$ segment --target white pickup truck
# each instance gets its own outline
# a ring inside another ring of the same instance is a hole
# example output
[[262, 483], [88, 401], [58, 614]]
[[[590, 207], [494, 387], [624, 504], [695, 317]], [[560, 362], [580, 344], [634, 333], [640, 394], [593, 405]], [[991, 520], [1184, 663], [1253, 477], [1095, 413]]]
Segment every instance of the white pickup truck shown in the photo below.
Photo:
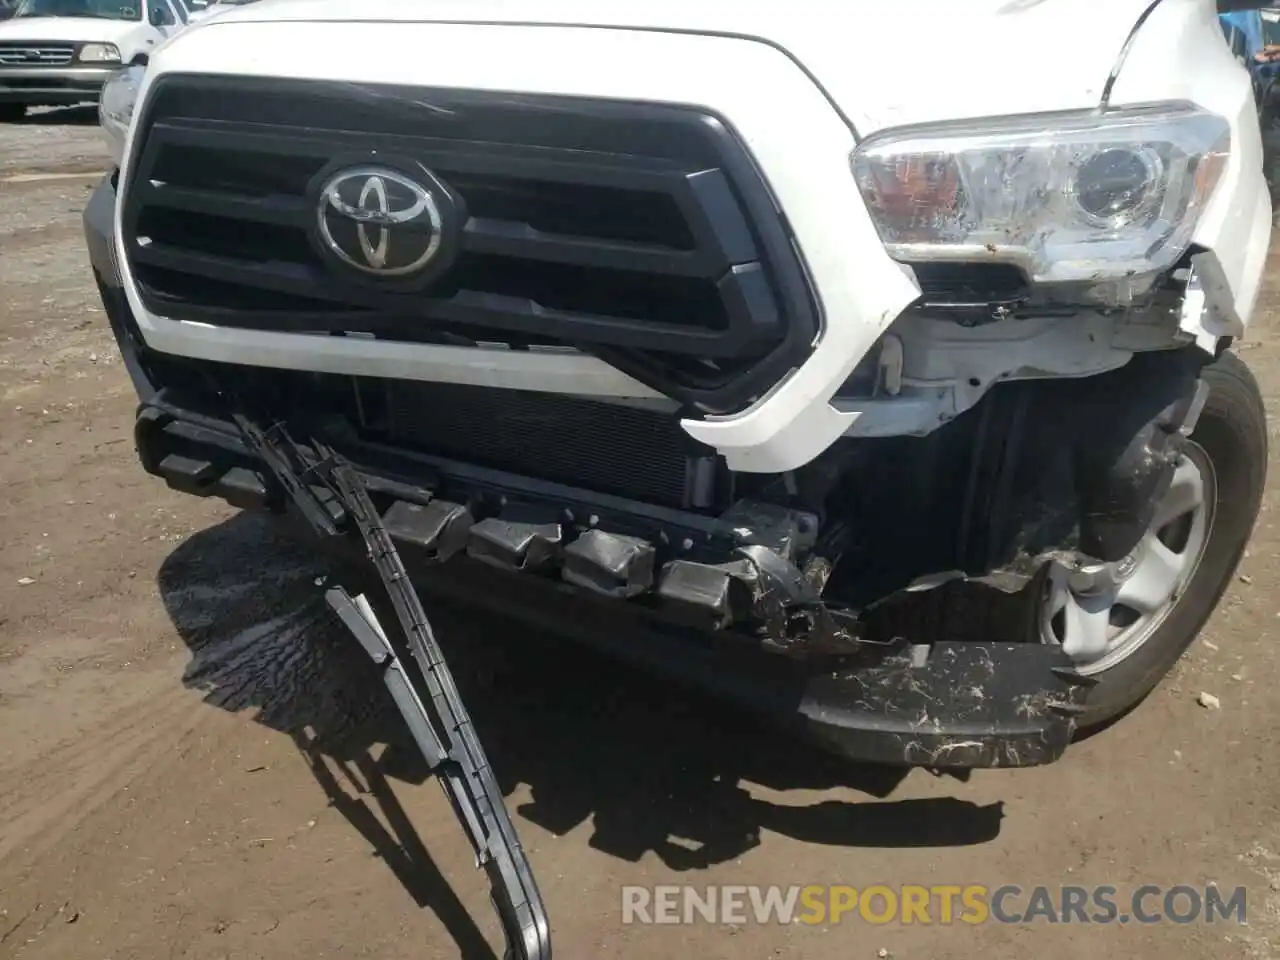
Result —
[[19, 120], [30, 106], [71, 105], [98, 100], [103, 85], [124, 66], [146, 62], [152, 50], [184, 25], [188, 15], [183, 0], [19, 0], [11, 17], [0, 21], [0, 122]]
[[[893, 3], [540, 0], [261, 0], [194, 25], [103, 93], [103, 118], [118, 164], [85, 211], [91, 258], [111, 323], [141, 398], [136, 434], [143, 467], [182, 491], [276, 511], [287, 501], [234, 424], [241, 408], [322, 430], [361, 471], [395, 540], [436, 563], [429, 584], [518, 612], [554, 616], [584, 638], [793, 720], [849, 757], [930, 766], [1028, 765], [1056, 760], [1077, 731], [1118, 716], [1154, 687], [1196, 636], [1232, 576], [1260, 507], [1268, 437], [1258, 386], [1231, 345], [1245, 335], [1265, 266], [1273, 221], [1249, 76], [1224, 42], [1214, 0], [1113, 0], [1102, 9], [1073, 0], [903, 0]], [[897, 42], [903, 22], [927, 22], [949, 56], [929, 61]]]
[[[900, 0], [896, 3], [756, 0], [261, 0], [198, 23], [105, 87], [101, 114], [118, 164], [84, 211], [90, 256], [112, 329], [141, 399], [134, 431], [142, 467], [181, 491], [297, 518], [375, 565], [424, 680], [417, 690], [367, 601], [331, 589], [327, 598], [377, 663], [487, 867], [513, 959], [549, 958], [548, 921], [495, 783], [405, 573], [426, 564], [423, 585], [533, 618], [771, 714], [851, 758], [934, 768], [1038, 765], [1059, 759], [1077, 732], [1118, 717], [1154, 687], [1194, 639], [1230, 580], [1260, 509], [1269, 439], [1259, 387], [1231, 346], [1247, 332], [1273, 228], [1250, 76], [1226, 44], [1214, 0]], [[932, 59], [901, 43], [904, 24], [927, 24], [948, 55]]]

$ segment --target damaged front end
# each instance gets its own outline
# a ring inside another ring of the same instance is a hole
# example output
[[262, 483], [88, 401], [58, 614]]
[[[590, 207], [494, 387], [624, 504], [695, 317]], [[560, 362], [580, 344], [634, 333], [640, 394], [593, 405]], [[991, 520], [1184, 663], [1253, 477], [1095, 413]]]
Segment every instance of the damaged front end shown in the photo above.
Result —
[[[665, 104], [642, 66], [620, 72], [612, 99], [587, 89], [515, 95], [456, 89], [456, 75], [435, 88], [278, 78], [260, 95], [245, 78], [153, 65], [120, 172], [98, 188], [86, 211], [87, 239], [109, 317], [141, 399], [136, 441], [145, 468], [179, 490], [287, 514], [295, 501], [234, 424], [247, 408], [329, 444], [359, 476], [387, 533], [409, 561], [428, 565], [424, 583], [536, 618], [804, 727], [851, 758], [936, 767], [1034, 765], [1059, 757], [1085, 714], [1088, 690], [1074, 641], [1049, 642], [1041, 623], [1051, 582], [1086, 596], [1120, 575], [1146, 532], [1204, 398], [1197, 367], [1239, 330], [1250, 298], [1231, 250], [1197, 227], [1234, 173], [1230, 120], [1184, 101], [884, 129], [859, 138], [794, 61], [754, 43], [715, 44], [738, 83], [789, 91], [788, 130], [748, 92], [712, 111], [692, 86]], [[350, 257], [369, 246], [365, 201], [396, 183], [436, 212], [400, 235], [422, 258], [393, 265]], [[687, 35], [629, 36], [626, 57], [686, 48]], [[325, 43], [346, 44], [346, 27], [324, 26]], [[548, 86], [523, 74], [514, 90]], [[245, 27], [246, 51], [266, 35]], [[429, 41], [444, 25], [418, 25]]]
[[[827, 746], [852, 759], [937, 768], [1037, 765], [1058, 759], [1075, 733], [1092, 682], [1076, 674], [1070, 652], [1042, 640], [1036, 628], [1049, 573], [1065, 568], [1079, 579], [1122, 560], [1140, 538], [1204, 397], [1191, 352], [1141, 354], [1121, 370], [1084, 380], [1029, 381], [998, 386], [972, 410], [927, 436], [845, 440], [802, 471], [776, 476], [733, 474], [681, 438], [661, 434], [662, 413], [632, 406], [535, 394], [255, 369], [138, 354], [136, 368], [153, 387], [139, 410], [135, 439], [145, 468], [177, 489], [246, 507], [288, 511], [290, 498], [242, 441], [222, 385], [283, 421], [313, 423], [355, 468], [376, 504], [386, 530], [427, 587], [501, 606], [798, 726]], [[450, 457], [450, 442], [465, 445], [493, 467]], [[594, 491], [560, 481], [571, 474], [593, 479]], [[504, 415], [484, 417], [485, 402], [503, 404]]]

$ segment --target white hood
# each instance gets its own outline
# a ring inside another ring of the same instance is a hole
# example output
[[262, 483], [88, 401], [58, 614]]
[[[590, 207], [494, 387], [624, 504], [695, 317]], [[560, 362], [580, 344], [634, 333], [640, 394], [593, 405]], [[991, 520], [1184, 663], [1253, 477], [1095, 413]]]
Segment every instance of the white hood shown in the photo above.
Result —
[[122, 40], [142, 25], [142, 21], [124, 21], [99, 18], [69, 17], [23, 17], [0, 21], [0, 41], [24, 40], [113, 43]]
[[[890, 126], [936, 120], [1095, 107], [1131, 32], [1153, 0], [895, 0], [453, 0], [266, 0], [227, 11], [217, 22], [287, 20], [498, 23], [650, 29], [743, 36], [781, 47], [815, 77], [862, 135]], [[1210, 9], [1213, 0], [1164, 0], [1164, 4]]]

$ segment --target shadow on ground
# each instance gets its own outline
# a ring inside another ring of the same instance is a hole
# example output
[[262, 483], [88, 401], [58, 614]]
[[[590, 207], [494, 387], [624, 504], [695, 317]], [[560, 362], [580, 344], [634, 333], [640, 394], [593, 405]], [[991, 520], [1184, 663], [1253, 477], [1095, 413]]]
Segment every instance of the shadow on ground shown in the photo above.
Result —
[[[561, 834], [591, 819], [593, 848], [632, 862], [652, 851], [673, 871], [694, 870], [738, 858], [758, 844], [762, 829], [814, 843], [858, 847], [956, 846], [986, 842], [999, 834], [1003, 805], [978, 806], [961, 800], [885, 800], [904, 777], [901, 771], [844, 764], [732, 710], [574, 645], [481, 612], [437, 609], [428, 603], [435, 626], [505, 794], [527, 783], [533, 800], [516, 808], [516, 817]], [[450, 928], [466, 956], [487, 956], [482, 938], [439, 873], [388, 785], [389, 777], [417, 784], [430, 776], [367, 658], [326, 609], [317, 579], [324, 571], [312, 552], [285, 537], [262, 515], [242, 514], [190, 538], [168, 557], [157, 577], [164, 604], [192, 655], [183, 682], [204, 692], [208, 702], [229, 711], [256, 710], [258, 722], [291, 735], [332, 802], [363, 835], [421, 905], [430, 906]], [[808, 806], [779, 805], [751, 796], [743, 782], [778, 790], [848, 786], [877, 798], [863, 802], [831, 800]], [[379, 809], [392, 830], [383, 829], [374, 810]]]

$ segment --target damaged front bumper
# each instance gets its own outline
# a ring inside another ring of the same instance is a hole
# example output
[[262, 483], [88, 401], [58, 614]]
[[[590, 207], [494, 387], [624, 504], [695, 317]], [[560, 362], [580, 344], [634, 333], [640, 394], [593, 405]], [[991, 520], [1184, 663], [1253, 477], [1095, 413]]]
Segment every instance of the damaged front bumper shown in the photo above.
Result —
[[[552, 628], [802, 729], [830, 749], [852, 760], [942, 769], [1041, 765], [1058, 759], [1071, 742], [1088, 688], [1057, 647], [1027, 643], [862, 642], [855, 619], [818, 601], [813, 572], [791, 563], [791, 552], [804, 536], [805, 516], [761, 510], [773, 522], [746, 529], [742, 519], [754, 505], [741, 503], [735, 515], [713, 518], [653, 507], [455, 463], [354, 444], [345, 451], [378, 501], [385, 525], [425, 589], [485, 605]], [[175, 405], [164, 393], [141, 405], [135, 432], [143, 467], [183, 493], [219, 497], [239, 507], [284, 510], [287, 498], [243, 445], [232, 423]], [[688, 558], [671, 560], [672, 543], [683, 547]], [[792, 656], [764, 655], [761, 645]]]
[[[379, 504], [384, 524], [424, 588], [538, 623], [792, 726], [844, 757], [860, 761], [950, 769], [1040, 765], [1058, 760], [1072, 740], [1088, 689], [1059, 648], [996, 635], [979, 643], [942, 642], [939, 637], [911, 636], [889, 643], [866, 642], [857, 618], [820, 600], [828, 569], [805, 555], [816, 533], [816, 517], [763, 504], [742, 502], [720, 517], [665, 507], [353, 440], [342, 448]], [[245, 444], [229, 412], [163, 386], [148, 373], [151, 360], [124, 295], [111, 241], [112, 190], [107, 183], [93, 195], [84, 217], [90, 256], [116, 340], [141, 402], [134, 435], [143, 468], [185, 493], [220, 498], [240, 508], [284, 511], [289, 500]]]

